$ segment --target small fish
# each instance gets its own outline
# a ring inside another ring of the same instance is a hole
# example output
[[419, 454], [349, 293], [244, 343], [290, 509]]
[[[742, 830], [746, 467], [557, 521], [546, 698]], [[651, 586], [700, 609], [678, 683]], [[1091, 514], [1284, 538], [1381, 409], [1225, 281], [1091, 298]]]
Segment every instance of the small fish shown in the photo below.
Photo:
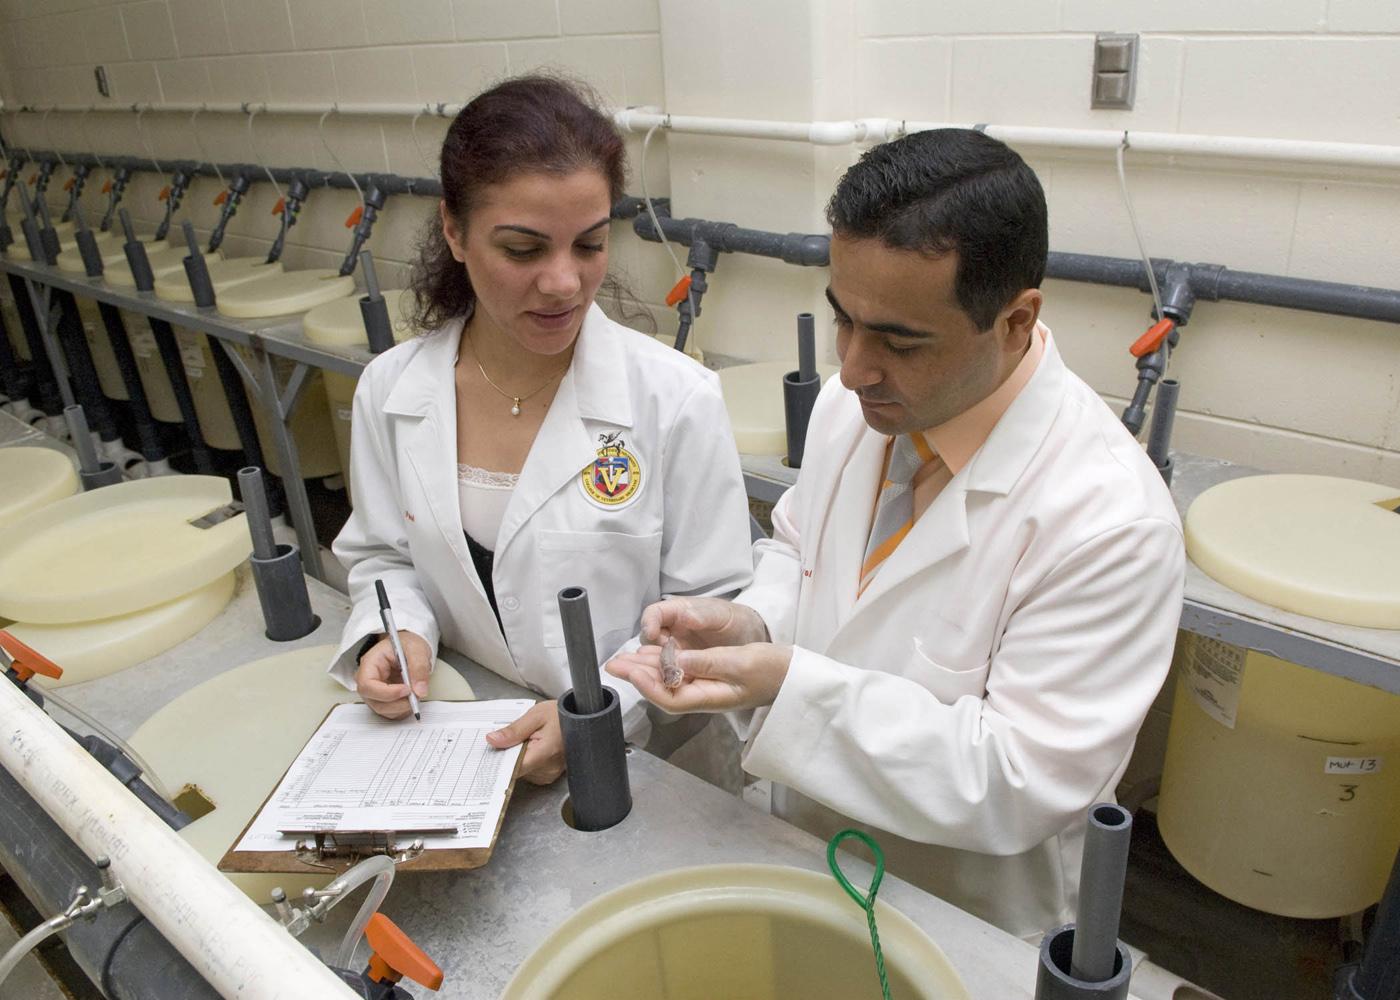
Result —
[[678, 647], [674, 637], [668, 637], [661, 648], [661, 658], [663, 677], [663, 683], [667, 689], [674, 690], [680, 686], [684, 678], [684, 673], [677, 663]]

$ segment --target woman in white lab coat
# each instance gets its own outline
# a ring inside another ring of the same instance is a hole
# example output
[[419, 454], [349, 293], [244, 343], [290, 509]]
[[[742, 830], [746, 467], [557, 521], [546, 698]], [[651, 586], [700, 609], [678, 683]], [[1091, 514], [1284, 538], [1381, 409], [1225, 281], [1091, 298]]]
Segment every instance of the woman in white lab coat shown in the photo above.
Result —
[[[634, 637], [643, 608], [663, 594], [721, 595], [739, 591], [751, 577], [746, 495], [717, 379], [689, 358], [609, 319], [593, 301], [607, 274], [610, 208], [624, 189], [624, 147], [613, 126], [570, 83], [528, 76], [507, 81], [473, 99], [454, 120], [442, 146], [440, 224], [427, 239], [413, 281], [420, 325], [431, 332], [387, 351], [366, 368], [354, 398], [350, 473], [356, 505], [333, 550], [348, 569], [352, 611], [330, 671], [380, 713], [394, 718], [408, 713], [407, 693], [381, 625], [374, 581], [384, 581], [417, 694], [423, 694], [438, 643], [454, 648], [503, 677], [553, 699], [571, 687], [557, 602], [559, 589], [580, 585], [588, 590], [600, 664]], [[545, 784], [562, 774], [563, 758], [555, 705], [546, 700], [489, 740], [498, 748], [526, 742], [522, 777]], [[628, 683], [607, 679], [619, 692], [628, 737], [641, 741], [648, 730], [644, 702]]]

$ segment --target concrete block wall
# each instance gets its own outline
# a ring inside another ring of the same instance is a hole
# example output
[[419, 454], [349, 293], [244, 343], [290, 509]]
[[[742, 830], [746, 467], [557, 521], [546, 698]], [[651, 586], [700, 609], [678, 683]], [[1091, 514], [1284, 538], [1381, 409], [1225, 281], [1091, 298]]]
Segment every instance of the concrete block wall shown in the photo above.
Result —
[[[1182, 0], [998, 0], [982, 4], [904, 0], [718, 0], [702, 5], [669, 0], [242, 0], [3, 0], [0, 4], [0, 93], [7, 105], [154, 101], [456, 101], [511, 73], [548, 65], [583, 76], [614, 104], [661, 104], [674, 112], [799, 120], [878, 116], [931, 120], [1287, 137], [1392, 144], [1400, 141], [1394, 98], [1400, 63], [1400, 15], [1389, 0]], [[1266, 308], [1202, 303], [1185, 335], [1175, 368], [1183, 383], [1179, 446], [1271, 469], [1322, 472], [1400, 482], [1400, 333], [1389, 326]], [[1385, 286], [1398, 284], [1400, 179], [1393, 174], [1150, 157], [1129, 153], [1129, 185], [1152, 254], [1244, 269]], [[199, 115], [87, 115], [5, 115], [5, 134], [21, 143], [133, 153], [430, 174], [442, 121], [288, 118]], [[821, 231], [825, 199], [858, 148], [657, 134], [650, 146], [647, 174], [653, 194], [675, 196], [675, 212], [788, 231]], [[711, 352], [758, 358], [792, 356], [792, 315], [806, 309], [824, 316], [824, 273], [734, 255], [720, 261], [695, 336]], [[1069, 362], [1117, 407], [1134, 384], [1126, 346], [1149, 323], [1147, 298], [1135, 292], [1050, 282], [1045, 313]], [[1055, 249], [1136, 256], [1110, 156], [1023, 149], [1046, 185]], [[1091, 111], [1088, 92], [1093, 34], [1108, 29], [1141, 33], [1137, 103], [1132, 111]], [[315, 192], [286, 254], [289, 266], [334, 265], [343, 251], [353, 193]], [[667, 254], [618, 225], [614, 262], [666, 332], [675, 318], [659, 303], [677, 275]], [[423, 199], [393, 199], [373, 243], [391, 281], [401, 280], [431, 206]], [[258, 252], [272, 237], [274, 192], [261, 183], [230, 228], [230, 252]], [[160, 179], [147, 175], [132, 187], [127, 204], [149, 223], [158, 218]], [[199, 229], [213, 224], [217, 183], [202, 179], [186, 201]], [[91, 69], [104, 64], [115, 95], [98, 98]], [[641, 136], [631, 136], [635, 192]]]

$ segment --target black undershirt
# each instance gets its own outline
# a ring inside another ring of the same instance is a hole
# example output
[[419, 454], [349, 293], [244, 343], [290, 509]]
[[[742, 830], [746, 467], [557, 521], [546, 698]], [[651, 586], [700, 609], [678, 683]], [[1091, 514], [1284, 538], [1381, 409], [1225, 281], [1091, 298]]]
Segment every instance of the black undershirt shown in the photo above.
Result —
[[494, 590], [493, 581], [494, 552], [477, 543], [471, 536], [464, 531], [464, 535], [473, 564], [484, 589], [489, 604], [496, 618], [499, 627], [504, 635], [504, 629], [502, 624]]

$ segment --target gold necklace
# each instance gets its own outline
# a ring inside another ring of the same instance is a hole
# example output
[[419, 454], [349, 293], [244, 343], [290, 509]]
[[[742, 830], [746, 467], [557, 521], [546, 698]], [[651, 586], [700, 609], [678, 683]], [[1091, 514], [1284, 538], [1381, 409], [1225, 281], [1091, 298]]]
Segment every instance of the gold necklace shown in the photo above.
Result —
[[568, 365], [551, 375], [549, 379], [537, 388], [523, 395], [517, 395], [507, 392], [495, 383], [485, 371], [475, 351], [474, 343], [468, 334], [468, 342], [473, 352], [473, 358], [483, 378], [492, 388], [503, 396], [512, 400], [511, 415], [517, 417], [521, 414], [521, 404], [546, 388], [557, 378], [567, 370]]

